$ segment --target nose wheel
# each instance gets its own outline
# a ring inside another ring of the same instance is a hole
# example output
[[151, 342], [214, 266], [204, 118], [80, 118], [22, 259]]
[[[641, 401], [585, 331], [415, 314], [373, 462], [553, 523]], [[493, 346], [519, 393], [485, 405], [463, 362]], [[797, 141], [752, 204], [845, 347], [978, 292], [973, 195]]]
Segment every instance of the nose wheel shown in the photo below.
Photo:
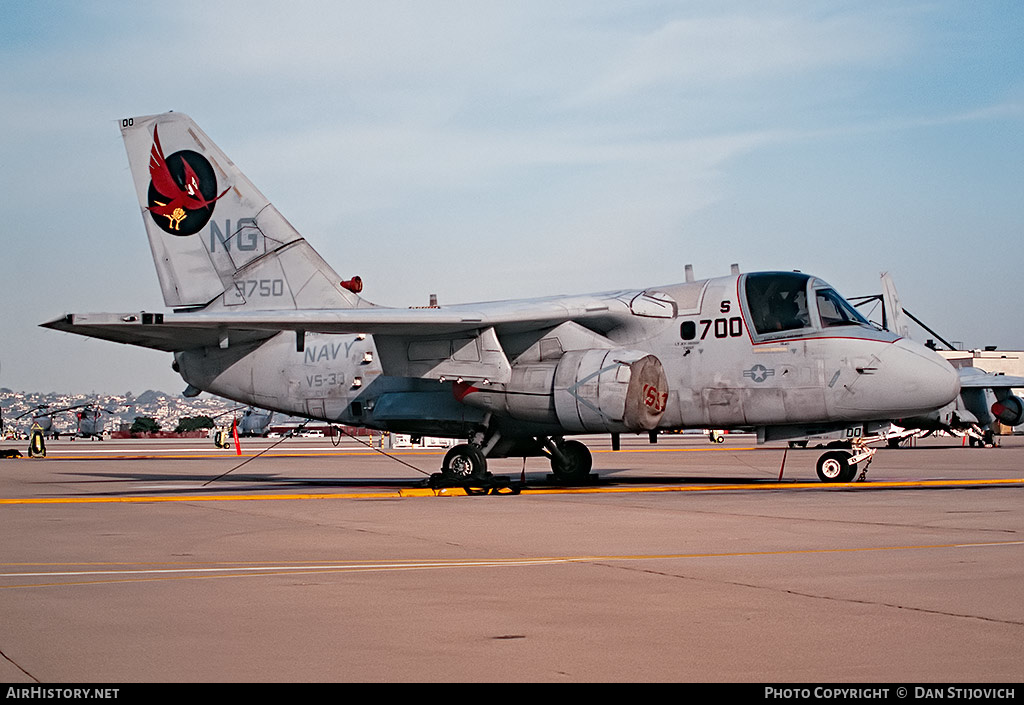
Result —
[[856, 474], [857, 465], [850, 462], [852, 454], [846, 451], [832, 451], [824, 454], [819, 458], [816, 468], [817, 474], [820, 480], [827, 483], [845, 483], [853, 481]]
[[848, 483], [857, 480], [857, 467], [860, 462], [867, 461], [858, 480], [863, 481], [866, 477], [867, 468], [876, 450], [868, 447], [863, 441], [853, 442], [852, 450], [837, 450], [826, 452], [819, 457], [816, 467], [817, 476], [822, 482], [831, 483]]

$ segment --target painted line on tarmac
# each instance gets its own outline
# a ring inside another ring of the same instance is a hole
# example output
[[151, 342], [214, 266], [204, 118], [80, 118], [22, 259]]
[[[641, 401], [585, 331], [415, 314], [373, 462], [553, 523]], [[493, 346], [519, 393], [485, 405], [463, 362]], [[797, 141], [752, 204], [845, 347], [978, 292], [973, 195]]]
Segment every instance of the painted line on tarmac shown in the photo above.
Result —
[[[524, 495], [561, 494], [602, 494], [696, 492], [726, 492], [760, 490], [783, 490], [800, 489], [826, 491], [837, 490], [847, 491], [852, 490], [977, 487], [1024, 487], [1024, 478], [1001, 479], [896, 481], [839, 483], [803, 482], [780, 483], [776, 482], [720, 485], [664, 486], [645, 487], [627, 486], [605, 487], [537, 488], [524, 487], [520, 492]], [[416, 497], [459, 497], [468, 495], [462, 488], [401, 488], [393, 490], [364, 492], [322, 493], [249, 494], [227, 495], [66, 497], [30, 498], [0, 498], [0, 505], [89, 504], [181, 502], [314, 500], [405, 498]]]
[[766, 482], [762, 483], [698, 485], [679, 487], [674, 486], [640, 487], [588, 487], [523, 489], [524, 493], [534, 494], [555, 493], [577, 494], [594, 493], [663, 492], [705, 492], [802, 489], [817, 490], [864, 490], [890, 488], [946, 487], [975, 486], [1024, 486], [1024, 478], [1001, 479], [896, 481], [877, 481], [842, 483], [804, 482]]
[[[0, 572], [0, 580], [11, 579], [42, 578], [55, 581], [0, 585], [0, 590], [7, 589], [88, 585], [107, 583], [142, 582], [215, 578], [261, 577], [280, 575], [481, 568], [527, 567], [588, 563], [604, 563], [628, 561], [673, 560], [863, 553], [871, 552], [1006, 547], [1024, 545], [1024, 541], [1015, 541], [885, 546], [706, 553], [599, 555], [544, 557], [368, 561], [268, 563], [204, 564], [195, 565], [165, 564], [150, 568], [127, 567], [153, 564], [123, 563], [49, 563], [43, 564], [21, 563], [1, 564], [4, 568], [39, 567], [35, 570], [23, 570], [15, 572]], [[105, 569], [82, 569], [90, 566]], [[68, 570], [73, 565], [78, 570]]]
[[[150, 449], [127, 451], [120, 449], [96, 449], [73, 451], [49, 450], [46, 459], [62, 461], [103, 459], [108, 460], [183, 459], [220, 459], [256, 457], [301, 458], [305, 457], [364, 456], [380, 455], [380, 451], [356, 447], [351, 449], [325, 448], [314, 448], [303, 451], [273, 450], [267, 452], [247, 451], [238, 456], [232, 449], [215, 451], [205, 448], [180, 448], [169, 450]], [[704, 448], [624, 448], [617, 451], [610, 449], [591, 449], [592, 453], [606, 453], [627, 454], [632, 453], [725, 452], [730, 451], [777, 450], [781, 449], [752, 446], [732, 446]], [[434, 449], [382, 449], [387, 453], [398, 457], [411, 456], [436, 456], [446, 452], [446, 448]]]
[[[193, 459], [197, 460], [214, 459], [226, 459], [262, 457], [293, 458], [311, 457], [370, 456], [380, 455], [379, 451], [357, 448], [349, 450], [325, 449], [321, 451], [302, 452], [292, 451], [246, 452], [239, 455], [232, 450], [217, 452], [206, 449], [177, 449], [165, 452], [157, 451], [143, 451], [127, 453], [122, 455], [98, 455], [100, 453], [116, 453], [125, 451], [96, 451], [97, 455], [60, 455], [50, 451], [45, 459], [61, 461], [82, 460], [108, 460]], [[439, 451], [392, 451], [387, 452], [400, 457], [428, 455], [433, 456], [441, 455]], [[192, 455], [185, 455], [181, 453], [196, 453]]]

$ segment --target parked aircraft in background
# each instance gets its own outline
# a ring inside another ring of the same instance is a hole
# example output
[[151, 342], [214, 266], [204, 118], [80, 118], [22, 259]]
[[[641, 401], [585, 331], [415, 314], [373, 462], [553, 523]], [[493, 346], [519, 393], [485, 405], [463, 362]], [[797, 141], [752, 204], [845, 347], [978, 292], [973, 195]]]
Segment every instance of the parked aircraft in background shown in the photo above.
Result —
[[49, 437], [53, 432], [53, 415], [68, 409], [60, 409], [52, 410], [50, 404], [41, 404], [13, 418], [15, 422], [27, 416], [31, 416], [30, 429], [37, 429], [41, 431], [44, 437]]
[[[233, 423], [235, 423], [239, 437], [266, 437], [269, 432], [269, 428], [273, 418], [273, 412], [260, 409], [250, 406], [245, 407], [234, 407], [213, 417], [214, 420], [229, 415], [234, 415]], [[239, 410], [243, 413], [238, 414]]]
[[[487, 478], [487, 458], [547, 455], [557, 478], [578, 482], [592, 472], [592, 455], [573, 434], [609, 433], [649, 433], [682, 428], [755, 428], [762, 442], [840, 431], [854, 441], [854, 449], [827, 452], [818, 460], [818, 476], [825, 481], [851, 481], [858, 463], [872, 453], [859, 440], [894, 419], [927, 414], [957, 398], [960, 379], [947, 362], [926, 347], [872, 326], [825, 281], [801, 272], [756, 272], [696, 281], [687, 266], [684, 283], [592, 294], [422, 308], [389, 308], [375, 305], [358, 295], [361, 281], [342, 280], [190, 118], [180, 112], [121, 120], [121, 128], [164, 299], [173, 312], [69, 314], [44, 324], [48, 328], [171, 352], [191, 395], [203, 390], [261, 408], [333, 422], [401, 433], [465, 439], [446, 455], [441, 473], [454, 481]], [[516, 242], [494, 242], [487, 249], [493, 260], [453, 261], [452, 266], [500, 266], [502, 247], [515, 248]]]
[[250, 406], [243, 412], [238, 425], [239, 435], [244, 437], [248, 436], [255, 437], [266, 437], [273, 418], [273, 412], [259, 409]]
[[112, 415], [114, 411], [106, 409], [94, 404], [85, 404], [76, 413], [78, 424], [75, 437], [103, 440], [103, 435], [105, 431], [105, 422], [103, 416], [105, 414]]
[[[994, 441], [993, 428], [996, 421], [1013, 427], [1024, 422], [1024, 401], [1013, 394], [1013, 388], [1024, 388], [1024, 378], [991, 373], [972, 367], [957, 368], [960, 380], [960, 394], [946, 406], [925, 414], [898, 419], [895, 423], [908, 430], [943, 431], [956, 435], [967, 435], [972, 446], [992, 445]], [[887, 273], [881, 273], [882, 295], [852, 298], [860, 306], [877, 300], [881, 302], [882, 327], [905, 338], [910, 338], [909, 320], [913, 320], [951, 350], [956, 348], [903, 308], [891, 276]], [[894, 447], [899, 444], [899, 438], [892, 438], [889, 444]]]
[[75, 433], [67, 434], [71, 438], [92, 438], [102, 440], [105, 427], [102, 415], [116, 413], [101, 407], [94, 403], [88, 402], [66, 407], [54, 408], [48, 404], [39, 405], [17, 416], [14, 420], [19, 420], [31, 414], [30, 430], [36, 428], [42, 432], [45, 437], [58, 437], [59, 433], [53, 429], [53, 417], [65, 413], [74, 412], [77, 422]]

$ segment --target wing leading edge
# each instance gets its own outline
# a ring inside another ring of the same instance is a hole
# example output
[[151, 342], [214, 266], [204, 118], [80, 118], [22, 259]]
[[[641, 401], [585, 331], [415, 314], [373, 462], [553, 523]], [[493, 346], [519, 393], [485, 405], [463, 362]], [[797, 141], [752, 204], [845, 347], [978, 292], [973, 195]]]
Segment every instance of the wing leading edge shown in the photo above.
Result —
[[69, 314], [40, 325], [49, 329], [170, 352], [206, 347], [263, 340], [281, 332], [342, 334], [360, 333], [409, 337], [446, 336], [492, 328], [499, 334], [524, 332], [552, 327], [571, 320], [600, 332], [613, 327], [623, 312], [612, 311], [615, 301], [596, 297], [567, 297], [552, 299], [418, 309], [405, 309], [377, 307], [362, 309], [191, 312], [187, 313], [99, 313]]
[[[168, 352], [176, 352], [197, 348], [219, 346], [227, 331], [207, 326], [180, 326], [166, 327], [155, 323], [152, 319], [163, 314], [129, 313], [119, 314], [104, 313], [100, 314], [69, 314], [39, 325], [45, 328], [119, 343], [133, 345]], [[232, 341], [238, 344], [256, 342], [273, 337], [273, 332], [235, 329], [230, 332]]]
[[1024, 388], [1024, 377], [1018, 377], [986, 372], [976, 368], [959, 368], [961, 389], [999, 389]]

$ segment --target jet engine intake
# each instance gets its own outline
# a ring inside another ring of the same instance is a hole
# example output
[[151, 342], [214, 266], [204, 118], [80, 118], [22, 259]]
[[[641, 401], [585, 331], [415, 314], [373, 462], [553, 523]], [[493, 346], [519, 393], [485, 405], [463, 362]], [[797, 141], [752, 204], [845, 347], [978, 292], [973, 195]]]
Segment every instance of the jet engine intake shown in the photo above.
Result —
[[667, 378], [661, 362], [656, 356], [633, 350], [596, 350], [567, 352], [561, 359], [555, 372], [554, 387], [554, 404], [559, 423], [571, 432], [610, 432], [623, 431], [636, 432], [655, 430], [665, 410], [668, 396]]
[[656, 429], [665, 411], [668, 398], [668, 381], [662, 364], [657, 357], [642, 351], [622, 349], [589, 349], [565, 352], [558, 360], [514, 364], [509, 384], [456, 389], [457, 398], [464, 403], [519, 420], [559, 426], [565, 433], [642, 432]]
[[1024, 401], [1019, 397], [1010, 395], [994, 403], [991, 408], [992, 414], [1002, 423], [1009, 426], [1015, 426], [1021, 424], [1024, 419]]

